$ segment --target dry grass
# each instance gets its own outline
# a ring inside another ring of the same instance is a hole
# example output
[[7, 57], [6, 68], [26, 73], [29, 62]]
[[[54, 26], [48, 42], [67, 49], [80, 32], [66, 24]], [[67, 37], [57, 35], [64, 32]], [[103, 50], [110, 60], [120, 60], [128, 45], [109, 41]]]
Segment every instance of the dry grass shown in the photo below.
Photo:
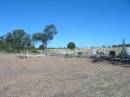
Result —
[[0, 97], [130, 97], [130, 68], [123, 67], [119, 66], [113, 66], [109, 64], [102, 64], [104, 63], [98, 64], [100, 63], [92, 64], [88, 59], [82, 58], [56, 58], [52, 57], [36, 58], [28, 58], [20, 59], [15, 56], [17, 55], [0, 55]]

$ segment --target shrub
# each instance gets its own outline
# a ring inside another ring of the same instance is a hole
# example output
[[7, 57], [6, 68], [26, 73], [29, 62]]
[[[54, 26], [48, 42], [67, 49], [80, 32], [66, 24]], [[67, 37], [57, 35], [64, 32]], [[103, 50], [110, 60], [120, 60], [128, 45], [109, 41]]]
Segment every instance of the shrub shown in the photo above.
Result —
[[67, 46], [68, 49], [73, 50], [76, 48], [76, 44], [73, 42], [69, 42]]
[[31, 52], [34, 53], [39, 53], [38, 49], [32, 49]]

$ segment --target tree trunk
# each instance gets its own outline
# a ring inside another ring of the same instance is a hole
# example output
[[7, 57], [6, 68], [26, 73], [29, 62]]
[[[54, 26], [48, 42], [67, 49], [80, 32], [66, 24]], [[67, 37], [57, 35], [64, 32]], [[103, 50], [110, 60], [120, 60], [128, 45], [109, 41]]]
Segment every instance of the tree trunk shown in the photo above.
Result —
[[45, 44], [45, 51], [44, 49], [45, 53], [45, 57], [47, 54], [47, 41]]
[[41, 47], [43, 55], [45, 52], [44, 44], [45, 46], [44, 41], [42, 41], [42, 49]]

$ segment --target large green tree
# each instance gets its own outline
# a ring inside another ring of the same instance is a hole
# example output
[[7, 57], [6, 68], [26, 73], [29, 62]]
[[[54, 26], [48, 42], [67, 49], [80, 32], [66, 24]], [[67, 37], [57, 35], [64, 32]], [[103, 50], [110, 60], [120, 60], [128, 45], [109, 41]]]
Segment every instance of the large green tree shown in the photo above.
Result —
[[51, 24], [50, 25], [46, 25], [44, 30], [45, 44], [45, 53], [46, 55], [46, 50], [49, 40], [50, 42], [57, 33], [58, 33], [55, 25]]
[[25, 45], [24, 45], [26, 41], [24, 41], [24, 39], [27, 35], [27, 33], [22, 29], [17, 29], [12, 32], [13, 41], [15, 45], [15, 47], [18, 51], [19, 52], [22, 48], [22, 51], [25, 47]]
[[57, 30], [55, 25], [51, 24], [50, 25], [46, 25], [43, 31], [41, 32], [35, 33], [32, 37], [28, 35], [29, 34], [22, 29], [16, 29], [10, 32], [7, 32], [5, 35], [1, 36], [0, 37], [0, 50], [4, 50], [10, 52], [20, 52], [20, 50], [27, 50], [32, 48], [36, 48], [34, 46], [34, 41], [37, 41], [35, 42], [39, 41], [43, 44], [41, 46], [44, 50], [45, 48], [45, 53], [46, 55], [46, 50], [48, 42], [52, 40], [55, 35], [57, 34]]
[[42, 46], [45, 48], [43, 49], [45, 52], [45, 56], [46, 54], [46, 50], [49, 40], [50, 42], [57, 33], [57, 30], [55, 25], [51, 24], [50, 25], [46, 25], [43, 31], [42, 32], [38, 32], [33, 35], [33, 39], [37, 42], [38, 41], [42, 42]]
[[31, 46], [32, 42], [31, 41], [31, 37], [29, 37], [29, 35], [22, 29], [17, 29], [15, 30], [14, 30], [11, 32], [6, 33], [3, 37], [4, 37], [4, 38], [0, 40], [1, 41], [3, 41], [3, 45], [5, 46], [5, 50], [9, 52], [15, 52], [13, 51], [18, 52], [20, 52], [20, 50], [24, 50]]

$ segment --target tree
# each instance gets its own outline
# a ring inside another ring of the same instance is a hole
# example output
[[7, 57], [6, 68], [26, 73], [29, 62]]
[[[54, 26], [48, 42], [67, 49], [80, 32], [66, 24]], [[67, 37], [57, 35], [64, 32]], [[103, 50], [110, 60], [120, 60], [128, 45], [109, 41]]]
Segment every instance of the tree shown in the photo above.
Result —
[[12, 49], [12, 44], [13, 40], [12, 33], [10, 32], [8, 32], [5, 36], [4, 42], [5, 46], [5, 50], [9, 53]]
[[67, 46], [68, 49], [73, 50], [76, 48], [76, 44], [73, 42], [69, 42]]
[[5, 49], [4, 40], [4, 36], [1, 36], [0, 39], [0, 50], [1, 50]]
[[42, 37], [42, 33], [36, 32], [38, 33], [34, 33], [32, 37], [34, 41], [37, 41], [35, 42], [40, 41], [41, 41]]
[[106, 46], [104, 45], [102, 45], [102, 48], [106, 48]]
[[1, 40], [3, 40], [3, 43], [5, 47], [5, 50], [9, 52], [15, 52], [13, 51], [18, 52], [20, 52], [20, 50], [24, 50], [28, 48], [26, 47], [28, 47], [32, 44], [31, 37], [22, 29], [18, 29], [14, 30], [11, 32], [6, 33], [3, 37], [5, 37]]
[[112, 48], [116, 48], [118, 46], [116, 45], [112, 45]]
[[55, 25], [51, 24], [50, 25], [46, 25], [44, 30], [42, 31], [44, 32], [38, 32], [33, 35], [33, 40], [37, 42], [39, 41], [42, 42], [42, 46], [44, 46], [43, 51], [45, 51], [45, 56], [46, 54], [46, 50], [48, 42], [52, 40], [55, 35], [57, 34], [57, 30]]
[[[2, 36], [0, 36], [0, 50], [4, 50], [3, 49], [6, 51], [11, 52], [9, 51], [14, 52], [14, 51], [16, 52], [20, 52], [20, 50], [26, 50], [24, 49], [28, 50], [34, 47], [34, 40], [35, 42], [40, 41], [42, 43], [42, 47], [41, 47], [43, 50], [44, 52], [44, 48], [46, 49], [47, 47], [48, 42], [52, 40], [55, 35], [57, 34], [57, 30], [55, 25], [51, 24], [50, 25], [46, 25], [44, 30], [42, 32], [38, 32], [36, 33], [31, 37], [22, 29], [16, 29], [10, 32], [9, 32]], [[46, 52], [45, 50], [45, 55], [46, 53]]]
[[32, 40], [30, 36], [29, 35], [25, 35], [22, 40], [22, 44], [24, 47], [25, 49], [26, 47], [26, 54], [27, 58], [29, 55], [28, 50], [29, 52], [29, 49], [33, 47]]
[[24, 37], [27, 37], [27, 33], [22, 29], [15, 29], [17, 30], [13, 30], [12, 34], [13, 40], [14, 45], [15, 43], [15, 47], [19, 53], [20, 51], [21, 50], [22, 50], [26, 48], [26, 44], [25, 46], [26, 42], [25, 40], [26, 38]]
[[[45, 34], [41, 33], [37, 32], [39, 33], [35, 33], [33, 36], [33, 40], [36, 42], [39, 42], [37, 41], [42, 42], [42, 46], [46, 45], [45, 44], [45, 40], [46, 42], [45, 38], [46, 38]], [[44, 51], [44, 48], [41, 49]]]
[[21, 41], [21, 45], [25, 48], [23, 49], [31, 49], [29, 48], [33, 46], [33, 44], [32, 39], [30, 35], [28, 35], [28, 34], [24, 36]]
[[38, 49], [41, 50], [42, 49], [43, 51], [45, 47], [43, 46], [45, 45], [40, 45]]
[[58, 33], [55, 25], [51, 24], [50, 25], [46, 25], [44, 31], [44, 36], [45, 42], [44, 40], [45, 49], [45, 53], [46, 55], [46, 50], [48, 42], [48, 41], [52, 40], [54, 36]]

